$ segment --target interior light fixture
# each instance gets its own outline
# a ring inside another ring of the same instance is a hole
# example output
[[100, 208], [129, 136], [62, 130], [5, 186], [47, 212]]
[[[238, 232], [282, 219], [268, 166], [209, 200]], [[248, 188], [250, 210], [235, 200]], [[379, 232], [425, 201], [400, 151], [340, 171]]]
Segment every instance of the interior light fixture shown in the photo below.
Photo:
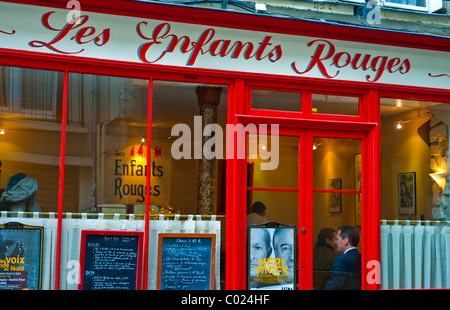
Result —
[[439, 171], [437, 172], [431, 173], [429, 174], [433, 179], [440, 187], [440, 188], [444, 189], [445, 186], [447, 181], [448, 172]]
[[314, 142], [313, 146], [313, 150], [316, 150], [317, 148], [317, 146]]
[[5, 134], [5, 130], [3, 129], [4, 128], [0, 129], [0, 135], [4, 135]]
[[404, 120], [397, 121], [395, 124], [396, 128], [397, 129], [399, 130], [404, 128], [404, 124], [408, 123], [412, 121], [417, 120], [424, 117], [433, 115], [430, 113], [432, 112], [427, 112], [425, 113], [420, 115]]
[[145, 138], [143, 136], [141, 139], [142, 144], [143, 143], [145, 143]]

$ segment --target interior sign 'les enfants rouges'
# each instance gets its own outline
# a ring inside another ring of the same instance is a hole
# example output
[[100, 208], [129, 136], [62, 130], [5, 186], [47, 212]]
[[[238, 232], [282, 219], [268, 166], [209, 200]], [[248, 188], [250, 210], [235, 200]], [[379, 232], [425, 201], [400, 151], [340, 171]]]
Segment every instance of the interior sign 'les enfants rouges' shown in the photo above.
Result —
[[[26, 49], [40, 52], [44, 50], [62, 55], [100, 58], [105, 57], [120, 61], [130, 61], [139, 63], [193, 67], [213, 69], [323, 78], [350, 80], [365, 82], [400, 83], [407, 85], [416, 85], [424, 82], [424, 78], [431, 78], [439, 76], [431, 74], [432, 70], [448, 70], [439, 65], [439, 59], [444, 59], [446, 52], [440, 52], [436, 55], [425, 55], [412, 49], [386, 46], [382, 48], [373, 44], [341, 41], [328, 39], [259, 32], [152, 20], [146, 19], [84, 12], [69, 23], [64, 17], [65, 10], [39, 8], [40, 11], [29, 13], [39, 19], [40, 28], [31, 33], [32, 22], [28, 27], [17, 24], [13, 18], [5, 17], [13, 25], [3, 24], [0, 33], [0, 37], [16, 37], [20, 40], [26, 40]], [[441, 87], [430, 80], [426, 86], [433, 87]], [[446, 72], [433, 72], [445, 77]], [[6, 44], [3, 39], [0, 43], [0, 48], [5, 48], [2, 43]], [[30, 40], [30, 33], [35, 37]]]

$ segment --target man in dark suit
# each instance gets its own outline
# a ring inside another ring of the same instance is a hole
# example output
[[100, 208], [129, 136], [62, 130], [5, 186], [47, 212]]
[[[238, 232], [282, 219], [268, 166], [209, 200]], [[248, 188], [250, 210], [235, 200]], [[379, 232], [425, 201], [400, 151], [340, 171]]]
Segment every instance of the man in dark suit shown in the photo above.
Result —
[[336, 241], [337, 250], [343, 254], [337, 257], [333, 262], [332, 268], [329, 280], [322, 290], [357, 290], [361, 289], [361, 255], [356, 247], [359, 242], [359, 234], [355, 226], [345, 225], [338, 228], [338, 231]]

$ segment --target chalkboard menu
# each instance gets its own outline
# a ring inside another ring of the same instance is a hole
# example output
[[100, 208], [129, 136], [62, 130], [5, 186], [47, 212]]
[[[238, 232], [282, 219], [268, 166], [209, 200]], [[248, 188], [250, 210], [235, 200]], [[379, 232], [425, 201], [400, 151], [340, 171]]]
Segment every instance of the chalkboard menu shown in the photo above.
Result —
[[88, 290], [135, 290], [141, 288], [141, 276], [142, 256], [143, 232], [131, 231], [110, 231], [82, 230], [80, 258], [81, 280], [79, 285], [79, 289]]
[[183, 234], [167, 233], [165, 234], [159, 234], [157, 288], [161, 290], [208, 290], [214, 288], [215, 254], [215, 248], [216, 236], [213, 234]]

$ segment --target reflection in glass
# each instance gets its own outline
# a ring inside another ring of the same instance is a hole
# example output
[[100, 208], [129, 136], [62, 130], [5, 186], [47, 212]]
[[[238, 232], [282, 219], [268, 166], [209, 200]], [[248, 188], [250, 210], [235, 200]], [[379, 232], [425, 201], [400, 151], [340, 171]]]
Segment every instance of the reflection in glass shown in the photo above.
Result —
[[272, 90], [264, 90], [252, 89], [252, 109], [264, 109], [271, 110], [288, 111], [301, 112], [301, 93], [297, 92], [274, 91]]
[[352, 115], [359, 115], [359, 97], [340, 96], [334, 95], [312, 94], [312, 109], [313, 113], [329, 114]]
[[69, 74], [68, 123], [66, 139], [64, 193], [64, 212], [79, 212], [128, 213], [138, 213], [143, 212], [145, 204], [145, 197], [147, 154], [146, 140], [147, 129], [148, 81], [144, 80], [80, 74]]
[[[61, 117], [64, 73], [49, 71], [17, 68], [11, 67], [0, 67], [0, 127], [1, 132], [0, 147], [1, 170], [0, 175], [0, 191], [4, 192], [0, 202], [2, 210], [11, 211], [57, 211], [58, 199], [59, 161], [61, 135]], [[20, 193], [26, 194], [23, 200]]]
[[[218, 200], [225, 206], [225, 191], [221, 189], [226, 185], [226, 177], [218, 181], [218, 171], [226, 172], [226, 169], [219, 170], [219, 161], [225, 159], [225, 151], [221, 157], [218, 153], [209, 160], [205, 159], [206, 150], [219, 148], [219, 138], [216, 139], [217, 144], [210, 148], [205, 146], [209, 138], [202, 130], [208, 124], [217, 124], [225, 136], [226, 130], [227, 108], [227, 86], [221, 86], [155, 81], [153, 87], [152, 122], [152, 135], [151, 140], [153, 159], [157, 173], [151, 180], [154, 191], [150, 201], [154, 208], [169, 208], [174, 212], [180, 212], [184, 214], [193, 214], [207, 212], [216, 213]], [[223, 150], [226, 150], [226, 138], [222, 135], [223, 141]], [[212, 132], [213, 136], [221, 132]]]

